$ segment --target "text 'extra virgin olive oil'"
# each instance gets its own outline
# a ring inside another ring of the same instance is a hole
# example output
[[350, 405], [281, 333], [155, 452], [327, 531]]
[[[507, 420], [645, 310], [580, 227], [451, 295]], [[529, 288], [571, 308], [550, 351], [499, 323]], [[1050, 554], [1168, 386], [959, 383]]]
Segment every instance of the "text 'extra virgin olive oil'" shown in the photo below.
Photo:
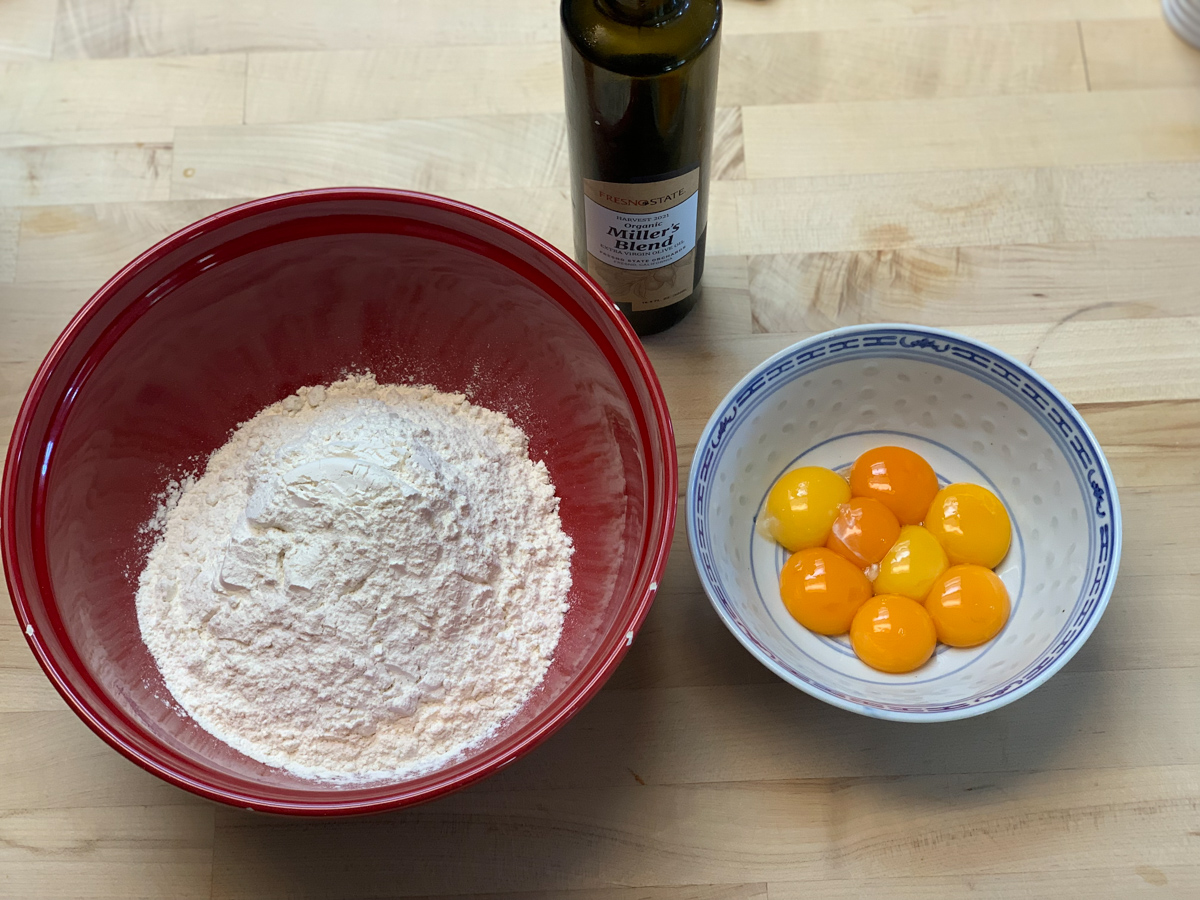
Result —
[[697, 302], [703, 270], [717, 81], [721, 0], [563, 0], [561, 7], [567, 123], [570, 147], [576, 254], [582, 265], [616, 302], [639, 334], [650, 334], [668, 328], [684, 317]]

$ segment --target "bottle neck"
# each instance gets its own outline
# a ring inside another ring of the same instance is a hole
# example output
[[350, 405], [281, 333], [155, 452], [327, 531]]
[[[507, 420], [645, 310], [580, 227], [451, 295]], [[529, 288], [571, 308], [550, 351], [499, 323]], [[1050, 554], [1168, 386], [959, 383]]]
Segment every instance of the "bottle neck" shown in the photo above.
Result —
[[688, 0], [596, 0], [601, 9], [612, 17], [626, 23], [641, 26], [657, 25], [674, 17], [687, 8]]

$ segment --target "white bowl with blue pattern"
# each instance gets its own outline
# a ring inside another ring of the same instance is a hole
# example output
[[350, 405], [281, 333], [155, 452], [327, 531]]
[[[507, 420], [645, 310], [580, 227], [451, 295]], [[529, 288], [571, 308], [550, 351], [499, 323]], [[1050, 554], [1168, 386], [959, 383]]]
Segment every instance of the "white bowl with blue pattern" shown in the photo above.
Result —
[[[701, 580], [716, 611], [736, 638], [771, 671], [813, 696], [852, 711], [884, 719], [923, 722], [951, 720], [986, 713], [1027, 694], [1058, 671], [1088, 639], [1107, 605], [1117, 574], [1121, 545], [1121, 516], [1111, 472], [1099, 444], [1074, 408], [1040, 376], [1013, 358], [977, 341], [939, 329], [898, 324], [844, 327], [794, 344], [755, 368], [724, 399], [706, 425], [692, 462], [687, 499], [688, 539]], [[862, 451], [881, 445], [903, 445], [923, 455], [944, 483], [964, 481], [986, 485], [1005, 501], [1013, 523], [1012, 548], [997, 570], [1012, 598], [1012, 615], [1004, 630], [991, 642], [971, 650], [939, 646], [935, 658], [914, 673], [893, 676], [869, 668], [855, 657], [846, 638], [816, 636], [790, 618], [779, 595], [778, 574], [788, 554], [755, 528], [770, 487], [786, 470], [810, 464], [844, 471]]]

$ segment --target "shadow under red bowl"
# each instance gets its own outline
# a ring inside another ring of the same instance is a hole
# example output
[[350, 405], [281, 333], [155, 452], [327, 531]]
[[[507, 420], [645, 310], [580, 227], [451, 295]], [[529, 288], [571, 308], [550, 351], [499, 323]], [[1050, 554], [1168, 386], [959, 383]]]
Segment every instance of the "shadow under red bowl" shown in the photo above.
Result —
[[[221, 212], [183, 230], [142, 255], [106, 284], [70, 323], [41, 366], [20, 410], [4, 469], [2, 546], [6, 575], [21, 627], [43, 668], [68, 703], [95, 732], [133, 761], [174, 784], [219, 801], [271, 812], [340, 815], [405, 806], [457, 789], [512, 762], [558, 728], [594, 694], [619, 662], [647, 612], [670, 548], [677, 495], [676, 453], [666, 403], [642, 347], [614, 307], [578, 267], [546, 242], [491, 214], [444, 199], [399, 191], [334, 189], [267, 198]], [[570, 607], [555, 659], [541, 687], [518, 714], [454, 765], [421, 777], [351, 787], [310, 782], [250, 759], [209, 735], [176, 709], [139, 634], [134, 597], [148, 542], [142, 531], [168, 481], [198, 468], [240, 422], [304, 385], [331, 382], [348, 370], [371, 370], [383, 381], [428, 383], [507, 414], [529, 435], [531, 457], [545, 461], [561, 499], [561, 520], [576, 546]]]

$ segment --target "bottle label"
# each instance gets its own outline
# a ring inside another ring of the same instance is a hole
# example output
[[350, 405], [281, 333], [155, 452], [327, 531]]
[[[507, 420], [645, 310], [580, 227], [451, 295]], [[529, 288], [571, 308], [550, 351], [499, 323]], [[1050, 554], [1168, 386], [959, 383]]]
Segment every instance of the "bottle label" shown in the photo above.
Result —
[[698, 205], [699, 173], [697, 169], [667, 180], [632, 184], [583, 180], [588, 271], [616, 302], [632, 304], [634, 312], [668, 306], [689, 296], [694, 290]]

